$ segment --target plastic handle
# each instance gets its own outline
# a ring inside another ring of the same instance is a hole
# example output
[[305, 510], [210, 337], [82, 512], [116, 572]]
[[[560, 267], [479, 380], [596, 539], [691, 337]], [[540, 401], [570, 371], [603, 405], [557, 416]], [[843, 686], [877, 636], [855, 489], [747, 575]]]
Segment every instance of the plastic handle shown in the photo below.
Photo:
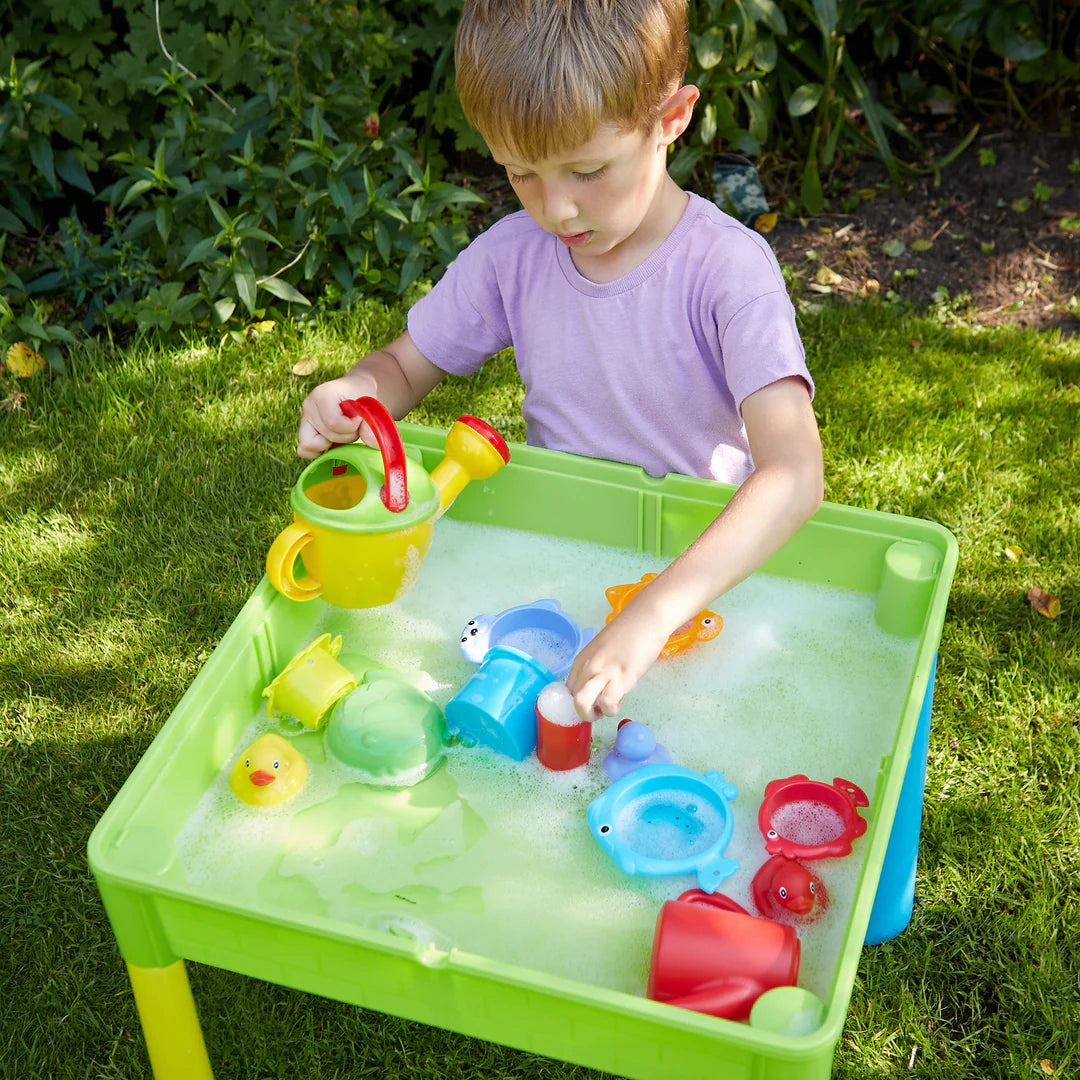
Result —
[[278, 592], [291, 599], [299, 601], [311, 600], [321, 594], [322, 585], [309, 576], [296, 580], [294, 563], [313, 538], [312, 534], [295, 522], [287, 526], [275, 539], [268, 552], [266, 562], [266, 573], [271, 583]]
[[708, 893], [700, 889], [689, 889], [677, 897], [679, 902], [699, 904], [753, 917], [750, 912], [735, 901], [721, 893]]
[[343, 400], [340, 404], [341, 411], [349, 418], [359, 418], [367, 422], [374, 432], [382, 457], [385, 483], [379, 495], [387, 510], [398, 513], [406, 509], [409, 501], [403, 443], [393, 418], [385, 406], [373, 397], [366, 396], [361, 398]]

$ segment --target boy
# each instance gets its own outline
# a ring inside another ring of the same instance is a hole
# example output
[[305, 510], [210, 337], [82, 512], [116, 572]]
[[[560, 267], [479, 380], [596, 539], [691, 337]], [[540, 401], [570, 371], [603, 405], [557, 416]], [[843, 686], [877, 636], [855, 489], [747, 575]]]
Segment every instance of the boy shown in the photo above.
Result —
[[466, 115], [481, 133], [524, 206], [480, 235], [408, 314], [408, 332], [359, 361], [346, 375], [316, 388], [304, 402], [297, 451], [306, 458], [358, 436], [357, 423], [341, 414], [340, 401], [365, 394], [378, 397], [396, 417], [402, 417], [448, 373], [467, 375], [510, 344], [526, 389], [524, 412], [530, 444], [640, 465], [655, 476], [674, 471], [740, 484], [731, 501], [697, 539], [594, 638], [576, 659], [567, 681], [582, 719], [620, 713], [622, 698], [650, 667], [672, 631], [759, 567], [816, 511], [823, 494], [822, 456], [811, 400], [813, 390], [782, 276], [767, 243], [702, 198], [682, 191], [666, 172], [667, 149], [689, 125], [698, 90], [682, 83], [687, 55], [686, 0], [466, 0], [456, 42], [457, 86]]

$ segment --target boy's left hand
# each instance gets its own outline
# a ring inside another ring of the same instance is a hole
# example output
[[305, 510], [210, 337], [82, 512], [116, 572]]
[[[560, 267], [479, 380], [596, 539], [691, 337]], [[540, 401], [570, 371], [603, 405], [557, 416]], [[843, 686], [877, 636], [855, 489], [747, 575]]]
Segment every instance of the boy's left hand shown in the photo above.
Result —
[[668, 633], [651, 612], [643, 609], [636, 613], [633, 603], [612, 620], [578, 655], [566, 680], [580, 719], [591, 722], [604, 715], [614, 715], [622, 711], [622, 700], [657, 659], [668, 638]]

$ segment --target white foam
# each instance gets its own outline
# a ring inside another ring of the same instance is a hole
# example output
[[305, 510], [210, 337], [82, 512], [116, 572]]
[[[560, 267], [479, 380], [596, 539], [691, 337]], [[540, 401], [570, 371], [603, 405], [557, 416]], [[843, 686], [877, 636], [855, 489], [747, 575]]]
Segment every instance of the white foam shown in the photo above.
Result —
[[[179, 837], [181, 864], [189, 880], [214, 893], [320, 914], [347, 924], [387, 928], [437, 948], [451, 947], [629, 993], [644, 993], [653, 928], [662, 902], [697, 884], [693, 876], [650, 878], [623, 875], [595, 843], [585, 823], [585, 807], [608, 786], [601, 757], [613, 745], [618, 717], [595, 722], [590, 764], [565, 774], [544, 769], [533, 757], [519, 764], [482, 748], [451, 747], [445, 766], [414, 788], [398, 791], [369, 787], [323, 751], [320, 732], [294, 735], [309, 764], [309, 782], [293, 800], [270, 812], [240, 805], [226, 785], [234, 753]], [[726, 854], [742, 867], [720, 889], [752, 911], [750, 880], [767, 857], [756, 819], [766, 783], [798, 773], [827, 782], [840, 775], [872, 794], [881, 756], [888, 751], [911, 672], [915, 642], [886, 635], [873, 621], [873, 597], [758, 574], [709, 606], [725, 619], [720, 637], [655, 665], [625, 698], [623, 715], [647, 723], [675, 761], [698, 771], [718, 769], [740, 792], [730, 806], [736, 828]], [[403, 674], [443, 707], [476, 670], [459, 652], [460, 629], [472, 616], [553, 596], [580, 626], [602, 626], [610, 609], [603, 590], [661, 569], [662, 561], [598, 545], [442, 519], [413, 589], [391, 605], [356, 612], [326, 607], [310, 637], [326, 632], [344, 636], [343, 656], [359, 654]], [[831, 901], [821, 920], [799, 930], [803, 945], [801, 985], [827, 1000], [866, 845], [857, 839], [852, 856], [815, 863]], [[236, 754], [267, 730], [286, 730], [258, 713], [236, 747]]]
[[537, 703], [537, 708], [545, 720], [554, 725], [562, 727], [574, 727], [582, 722], [576, 711], [572, 696], [565, 683], [558, 681], [547, 684], [540, 692]]

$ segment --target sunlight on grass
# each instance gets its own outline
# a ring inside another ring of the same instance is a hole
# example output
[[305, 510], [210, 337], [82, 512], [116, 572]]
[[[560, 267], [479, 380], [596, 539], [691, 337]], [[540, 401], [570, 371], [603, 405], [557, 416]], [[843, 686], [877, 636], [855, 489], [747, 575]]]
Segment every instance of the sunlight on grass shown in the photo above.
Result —
[[[1080, 340], [1016, 330], [972, 331], [876, 304], [823, 309], [802, 319], [832, 500], [940, 521], [957, 534], [961, 555], [940, 652], [915, 913], [911, 927], [891, 943], [864, 951], [834, 1069], [840, 1080], [1036, 1076], [1043, 1058], [1063, 1077], [1080, 1072], [1080, 918], [1074, 892], [1080, 869], [1080, 570]], [[84, 859], [87, 835], [263, 574], [266, 549], [288, 517], [288, 490], [303, 466], [293, 453], [300, 403], [313, 386], [346, 370], [357, 356], [401, 332], [404, 314], [374, 304], [298, 327], [286, 325], [241, 347], [193, 341], [159, 349], [146, 343], [114, 358], [95, 346], [73, 356], [71, 378], [26, 380], [24, 409], [0, 414], [0, 781], [0, 840], [5, 892], [20, 897], [2, 916], [8, 939], [19, 942], [19, 985], [4, 1000], [4, 1067], [20, 1079], [146, 1076], [146, 1060], [122, 966]], [[218, 1075], [361, 1076], [584, 1080], [600, 1074], [220, 972], [194, 967], [193, 982]], [[522, 386], [506, 353], [470, 379], [447, 379], [409, 418], [445, 428], [464, 411], [489, 419], [512, 440], [523, 439]], [[1061, 596], [1061, 615], [1052, 621], [1034, 612], [1025, 596], [1033, 584]], [[298, 378], [291, 366], [308, 355], [319, 359], [316, 374]]]

